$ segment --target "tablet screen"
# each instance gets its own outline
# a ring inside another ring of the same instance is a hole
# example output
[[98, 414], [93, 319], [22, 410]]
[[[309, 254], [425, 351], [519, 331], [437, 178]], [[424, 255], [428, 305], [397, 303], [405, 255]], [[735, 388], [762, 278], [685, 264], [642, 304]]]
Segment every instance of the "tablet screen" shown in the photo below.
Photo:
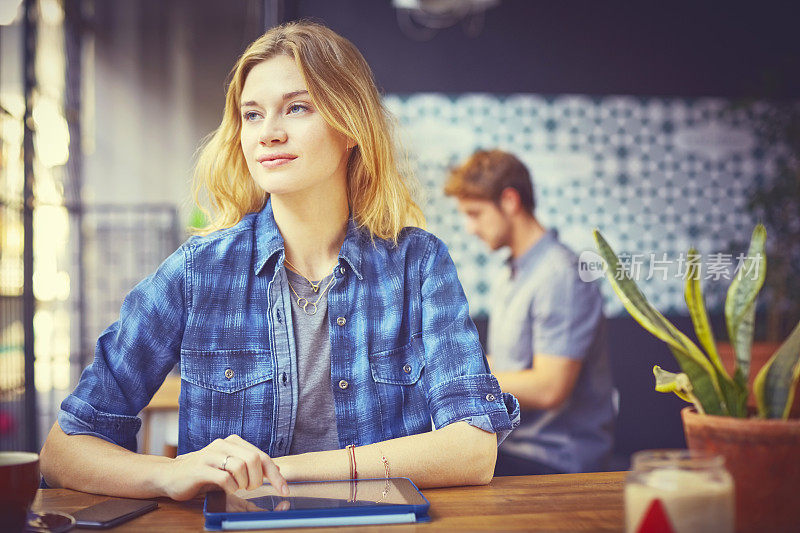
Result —
[[233, 494], [227, 494], [220, 491], [208, 494], [206, 511], [213, 513], [231, 513], [242, 512], [323, 509], [396, 505], [429, 505], [409, 479], [403, 478], [391, 478], [389, 479], [376, 479], [289, 483], [290, 497], [279, 496], [271, 485], [266, 484], [258, 489], [250, 491], [240, 490]]

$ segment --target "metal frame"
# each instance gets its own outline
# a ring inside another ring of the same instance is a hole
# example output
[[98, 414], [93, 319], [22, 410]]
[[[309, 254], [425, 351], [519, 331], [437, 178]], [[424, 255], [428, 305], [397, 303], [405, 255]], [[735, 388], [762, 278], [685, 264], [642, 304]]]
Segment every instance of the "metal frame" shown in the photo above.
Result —
[[36, 0], [24, 0], [24, 58], [23, 62], [24, 74], [24, 95], [25, 103], [23, 149], [24, 175], [23, 202], [23, 233], [24, 237], [23, 256], [23, 310], [25, 385], [24, 401], [25, 433], [25, 448], [30, 451], [38, 451], [38, 415], [34, 371], [35, 356], [34, 351], [34, 333], [33, 324], [36, 304], [33, 289], [33, 242], [34, 176], [34, 160], [35, 152], [32, 127], [33, 117], [32, 99], [36, 83], [35, 63], [36, 51], [38, 9]]

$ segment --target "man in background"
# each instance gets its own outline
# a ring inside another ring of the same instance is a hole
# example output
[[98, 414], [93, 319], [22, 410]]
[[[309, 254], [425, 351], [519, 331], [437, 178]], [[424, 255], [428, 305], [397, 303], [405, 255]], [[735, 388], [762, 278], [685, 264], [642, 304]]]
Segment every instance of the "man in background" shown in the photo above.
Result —
[[488, 331], [487, 358], [502, 390], [517, 396], [522, 409], [522, 423], [499, 448], [495, 476], [598, 471], [606, 468], [612, 446], [613, 409], [611, 376], [605, 345], [602, 300], [597, 284], [580, 281], [577, 255], [559, 242], [556, 230], [548, 230], [536, 219], [533, 187], [528, 169], [514, 155], [497, 150], [480, 151], [472, 155], [463, 165], [453, 170], [445, 186], [445, 194], [457, 198], [459, 210], [465, 215], [468, 231], [481, 239], [493, 250], [510, 248], [509, 272], [495, 277]]

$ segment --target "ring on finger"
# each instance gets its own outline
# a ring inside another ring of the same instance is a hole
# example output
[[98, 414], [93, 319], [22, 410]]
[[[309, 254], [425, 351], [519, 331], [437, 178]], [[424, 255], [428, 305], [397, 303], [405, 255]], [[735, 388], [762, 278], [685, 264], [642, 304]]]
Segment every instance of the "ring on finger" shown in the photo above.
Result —
[[228, 461], [231, 457], [229, 454], [225, 459], [222, 465], [222, 470], [226, 470], [227, 465]]

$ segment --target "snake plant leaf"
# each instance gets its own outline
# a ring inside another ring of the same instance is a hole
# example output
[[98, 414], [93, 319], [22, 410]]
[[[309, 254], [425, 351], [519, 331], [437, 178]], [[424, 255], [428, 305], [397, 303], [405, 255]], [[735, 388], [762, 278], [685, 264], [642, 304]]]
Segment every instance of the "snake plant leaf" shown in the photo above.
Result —
[[[698, 340], [708, 355], [712, 363], [722, 375], [729, 377], [722, 363], [717, 350], [715, 340], [704, 302], [700, 278], [700, 264], [690, 261], [687, 266], [685, 292], [685, 299]], [[688, 257], [699, 257], [699, 253], [695, 248], [691, 248], [688, 253]]]
[[751, 357], [752, 341], [754, 334], [754, 330], [756, 306], [755, 300], [744, 312], [740, 323], [736, 332], [736, 338], [732, 343], [734, 347], [736, 355], [736, 366], [734, 374], [734, 379], [745, 387], [748, 380]]
[[[717, 373], [720, 387], [730, 414], [736, 417], [747, 417], [746, 409], [747, 391], [746, 383], [731, 378], [723, 366], [717, 350], [715, 340], [704, 302], [700, 280], [701, 268], [699, 261], [690, 260], [687, 264], [685, 291], [685, 299], [698, 340], [706, 352]], [[691, 248], [688, 253], [688, 258], [700, 258], [697, 249]]]
[[765, 246], [766, 238], [766, 229], [762, 224], [758, 224], [753, 231], [748, 252], [728, 290], [725, 305], [725, 315], [729, 338], [734, 348], [737, 366], [741, 369], [745, 382], [749, 374], [756, 298], [765, 280], [766, 266]]
[[686, 402], [693, 403], [691, 396], [691, 384], [688, 376], [684, 373], [674, 373], [664, 370], [657, 365], [653, 367], [653, 371], [656, 381], [655, 390], [664, 393], [674, 393]]
[[800, 376], [800, 324], [799, 322], [790, 335], [757, 374], [753, 385], [759, 417], [788, 419], [793, 402], [796, 385]]
[[736, 367], [734, 371], [734, 378], [733, 376], [734, 385], [733, 390], [736, 392], [730, 397], [726, 396], [728, 399], [729, 410], [732, 416], [743, 418], [748, 417], [748, 409], [747, 405], [748, 391], [747, 379], [742, 372], [741, 367]]
[[[696, 392], [700, 389], [699, 394], [693, 394], [694, 402], [699, 414], [710, 414], [724, 416], [730, 415], [723, 392], [721, 391], [715, 369], [711, 366], [706, 367], [702, 366], [686, 353], [667, 345], [678, 363], [693, 385], [692, 390]], [[691, 343], [699, 356], [704, 357], [698, 348], [687, 338], [687, 342]], [[708, 361], [704, 359], [707, 366]]]
[[594, 236], [599, 253], [606, 263], [607, 267], [606, 274], [614, 290], [626, 309], [639, 324], [655, 336], [666, 343], [676, 358], [681, 368], [691, 381], [694, 393], [706, 413], [724, 415], [729, 414], [718, 381], [716, 371], [701, 350], [656, 309], [648, 301], [635, 282], [631, 279], [618, 257], [598, 230], [594, 230]]

